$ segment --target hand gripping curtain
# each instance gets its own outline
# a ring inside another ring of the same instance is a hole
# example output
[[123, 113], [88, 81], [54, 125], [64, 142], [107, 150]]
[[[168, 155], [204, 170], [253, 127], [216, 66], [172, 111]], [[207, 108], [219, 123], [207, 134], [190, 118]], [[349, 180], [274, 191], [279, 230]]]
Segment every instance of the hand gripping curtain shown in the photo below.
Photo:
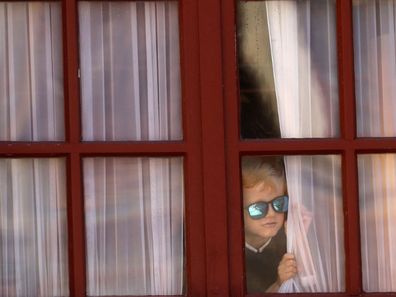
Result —
[[[334, 6], [332, 1], [268, 1], [266, 4], [275, 86], [281, 133], [282, 138], [334, 137], [338, 135], [338, 110], [334, 21]], [[336, 292], [344, 290], [343, 221], [340, 175], [340, 159], [334, 155], [324, 156], [285, 156], [285, 163], [287, 184], [290, 201], [287, 224], [287, 251], [295, 254], [299, 275], [281, 285], [280, 292]], [[324, 28], [326, 33], [318, 32], [318, 28]]]

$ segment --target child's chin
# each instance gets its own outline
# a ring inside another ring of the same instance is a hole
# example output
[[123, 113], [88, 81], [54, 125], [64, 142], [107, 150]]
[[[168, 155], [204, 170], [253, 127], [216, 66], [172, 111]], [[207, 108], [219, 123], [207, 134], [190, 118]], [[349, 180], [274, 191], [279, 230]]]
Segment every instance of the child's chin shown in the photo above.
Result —
[[280, 228], [278, 226], [274, 226], [276, 227], [266, 228], [267, 230], [265, 231], [266, 237], [271, 237], [275, 236], [278, 232]]

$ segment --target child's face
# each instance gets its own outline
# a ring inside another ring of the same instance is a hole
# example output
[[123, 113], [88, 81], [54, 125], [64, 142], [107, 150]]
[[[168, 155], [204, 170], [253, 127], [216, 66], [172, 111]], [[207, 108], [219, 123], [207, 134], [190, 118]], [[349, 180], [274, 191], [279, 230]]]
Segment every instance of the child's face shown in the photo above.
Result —
[[[247, 242], [251, 245], [257, 248], [261, 246], [270, 238], [276, 235], [283, 225], [284, 221], [284, 213], [278, 213], [273, 210], [272, 206], [269, 206], [268, 212], [266, 216], [260, 219], [255, 220], [251, 218], [246, 210], [244, 210], [245, 240]], [[277, 197], [285, 194], [284, 185], [282, 181], [274, 179], [272, 182], [261, 183], [249, 188], [243, 188], [243, 192], [244, 208], [253, 203], [260, 201], [268, 202]]]

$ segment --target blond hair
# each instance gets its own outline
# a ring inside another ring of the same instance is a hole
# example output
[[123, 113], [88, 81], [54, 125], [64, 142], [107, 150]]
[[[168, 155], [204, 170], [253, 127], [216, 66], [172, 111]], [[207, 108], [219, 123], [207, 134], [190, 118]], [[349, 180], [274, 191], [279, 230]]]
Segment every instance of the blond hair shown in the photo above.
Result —
[[274, 183], [278, 184], [281, 182], [286, 187], [283, 161], [282, 157], [276, 156], [244, 156], [241, 163], [242, 171], [242, 186], [245, 188], [250, 188], [255, 186], [261, 183]]

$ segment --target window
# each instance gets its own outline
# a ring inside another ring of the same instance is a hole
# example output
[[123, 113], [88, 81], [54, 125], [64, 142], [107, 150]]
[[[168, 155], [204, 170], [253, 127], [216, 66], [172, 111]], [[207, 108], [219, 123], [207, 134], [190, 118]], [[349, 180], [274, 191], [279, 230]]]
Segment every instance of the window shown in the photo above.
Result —
[[1, 99], [1, 193], [2, 233], [1, 257], [7, 261], [1, 272], [1, 295], [24, 296], [31, 294], [36, 296], [177, 295], [205, 290], [204, 263], [205, 245], [201, 240], [203, 232], [202, 176], [200, 142], [200, 114], [192, 111], [200, 109], [196, 82], [198, 58], [180, 55], [179, 47], [188, 53], [194, 53], [196, 21], [194, 6], [172, 1], [147, 2], [141, 1], [118, 2], [55, 1], [51, 2], [0, 2], [2, 91]]
[[[339, 111], [336, 46], [335, 1], [270, 1], [238, 2], [237, 14], [238, 58], [239, 63], [241, 139], [258, 139], [279, 137], [300, 139], [325, 138], [339, 137]], [[263, 217], [248, 215], [244, 208], [245, 258], [247, 293], [270, 292], [345, 292], [344, 222], [342, 212], [341, 157], [335, 153], [314, 155], [286, 155], [278, 159], [280, 163], [284, 163], [284, 168], [267, 157], [241, 156], [243, 205], [249, 209], [262, 207], [274, 198], [278, 205], [272, 204], [274, 213], [269, 206]], [[282, 214], [282, 204], [287, 205], [287, 213]], [[295, 264], [299, 270], [293, 277]], [[277, 200], [286, 195], [287, 201]]]
[[[381, 4], [376, 0], [332, 1], [334, 23], [330, 30], [336, 40], [332, 78], [335, 87], [331, 93], [339, 101], [331, 107], [339, 113], [333, 131], [327, 135], [281, 138], [272, 136], [282, 131], [273, 126], [271, 137], [241, 137], [240, 95], [236, 39], [237, 5], [252, 1], [189, 0], [167, 1], [91, 1], [63, 0], [62, 1], [0, 2], [0, 198], [1, 257], [11, 250], [7, 243], [18, 243], [20, 258], [31, 266], [26, 270], [9, 260], [0, 275], [2, 295], [24, 296], [27, 291], [37, 295], [72, 296], [138, 295], [237, 296], [254, 295], [246, 293], [242, 204], [241, 161], [248, 156], [279, 156], [296, 157], [320, 164], [323, 156], [334, 159], [342, 201], [338, 201], [343, 223], [344, 285], [335, 295], [349, 296], [381, 291], [384, 285], [373, 282], [367, 268], [381, 261], [366, 261], [365, 255], [392, 251], [392, 245], [372, 247], [363, 243], [375, 241], [391, 242], [392, 209], [386, 207], [392, 200], [393, 187], [376, 182], [385, 178], [390, 186], [394, 172], [393, 160], [396, 147], [393, 130], [386, 125], [392, 117], [389, 111], [393, 100], [376, 102], [369, 122], [378, 123], [385, 131], [366, 129], [364, 118], [375, 99], [359, 98], [368, 84], [366, 74], [381, 65], [380, 77], [394, 77], [394, 70], [384, 67], [394, 65], [394, 0]], [[174, 267], [155, 259], [149, 270], [142, 269], [143, 254], [147, 251], [159, 259], [167, 258], [153, 241], [144, 248], [139, 240], [120, 244], [134, 219], [133, 230], [156, 229], [157, 243], [167, 247], [171, 241], [174, 249], [167, 252], [179, 260]], [[162, 275], [178, 275], [176, 285], [165, 291], [162, 284], [174, 282], [176, 278], [151, 282], [151, 274], [145, 285], [132, 275], [152, 273]], [[377, 24], [384, 19], [383, 34], [375, 35], [380, 29], [363, 33], [360, 24]], [[127, 93], [129, 98], [149, 98], [149, 92], [160, 97], [137, 108], [138, 101], [128, 100], [122, 95]], [[382, 92], [393, 94], [393, 80], [383, 80]], [[160, 45], [149, 41], [162, 39], [167, 50], [162, 59], [158, 56]], [[134, 64], [142, 63], [141, 53], [147, 59], [148, 53], [152, 54], [152, 68]], [[369, 48], [367, 38], [372, 32], [377, 40], [377, 48]], [[160, 204], [167, 199], [177, 199], [168, 210]], [[48, 278], [47, 266], [57, 272], [56, 281]], [[130, 215], [138, 210], [150, 211], [150, 216]], [[176, 213], [180, 224], [166, 216], [170, 211]], [[44, 249], [40, 246], [47, 236], [52, 244]], [[137, 203], [131, 204], [128, 198], [139, 192]], [[162, 105], [164, 93], [175, 101], [167, 100], [167, 106]], [[118, 249], [120, 256], [113, 261], [111, 252]], [[370, 60], [372, 50], [377, 52], [377, 61]], [[136, 26], [146, 22], [144, 34]], [[139, 109], [155, 110], [159, 113], [142, 113]], [[377, 272], [382, 276], [390, 273], [386, 268]], [[177, 24], [180, 31], [165, 30]], [[374, 221], [378, 223], [375, 228], [365, 228]], [[36, 283], [54, 284], [49, 289]], [[383, 108], [379, 117], [375, 110], [378, 106]], [[129, 64], [120, 58], [130, 55]], [[121, 269], [129, 272], [123, 280]], [[133, 80], [141, 82], [134, 85], [125, 82]], [[9, 222], [18, 227], [11, 232]], [[395, 291], [391, 284], [384, 291]], [[35, 253], [38, 257], [31, 260], [30, 253]], [[10, 283], [25, 284], [13, 288]], [[127, 249], [128, 245], [134, 246], [133, 252]], [[166, 271], [159, 271], [164, 267], [173, 267]], [[24, 222], [16, 220], [23, 214]], [[390, 232], [377, 233], [384, 228]]]
[[[240, 187], [241, 173], [237, 171], [241, 162], [250, 156], [285, 155], [286, 160], [301, 156], [306, 159], [332, 155], [338, 156], [341, 163], [344, 219], [345, 261], [345, 295], [367, 292], [393, 291], [387, 283], [392, 277], [392, 264], [386, 266], [382, 259], [371, 256], [369, 250], [373, 253], [378, 249], [387, 255], [387, 249], [391, 249], [392, 245], [388, 241], [391, 236], [389, 213], [392, 209], [392, 183], [379, 180], [393, 174], [393, 154], [382, 154], [394, 149], [393, 139], [362, 138], [362, 134], [356, 134], [356, 124], [376, 129], [378, 122], [380, 127], [390, 128], [392, 121], [383, 124], [382, 115], [392, 102], [390, 89], [393, 84], [387, 83], [389, 78], [394, 77], [393, 64], [394, 54], [391, 49], [394, 40], [388, 32], [393, 32], [394, 20], [394, 2], [358, 1], [336, 1], [335, 20], [337, 47], [338, 91], [335, 95], [339, 97], [340, 134], [316, 135], [294, 136], [290, 139], [276, 139], [280, 133], [276, 126], [270, 124], [267, 130], [259, 136], [250, 133], [258, 127], [237, 122], [240, 113], [239, 101], [235, 94], [239, 90], [231, 84], [236, 78], [233, 70], [238, 65], [232, 58], [236, 53], [233, 40], [227, 37], [223, 38], [225, 69], [225, 90], [228, 179], [229, 210], [231, 229], [240, 230], [243, 226], [235, 209], [241, 208], [241, 197], [236, 188]], [[245, 284], [238, 278], [245, 269], [241, 245], [232, 244], [230, 248], [231, 286], [234, 291], [243, 292]], [[283, 28], [292, 20], [292, 15], [285, 16], [281, 1], [265, 1], [266, 6], [278, 6], [274, 12], [280, 19], [276, 24]], [[223, 27], [228, 28], [235, 19], [240, 11], [231, 5], [225, 7]], [[294, 89], [292, 83], [302, 76], [299, 72], [276, 94], [279, 108], [282, 94]], [[244, 99], [248, 92], [255, 92], [251, 97], [257, 96], [257, 88], [242, 88], [244, 78], [239, 76], [242, 108], [246, 108]], [[239, 1], [236, 6], [254, 6], [255, 21], [259, 23], [257, 6], [261, 5], [264, 1]], [[285, 120], [285, 125], [298, 110], [294, 98], [290, 98], [285, 104], [293, 106]], [[279, 53], [282, 41], [277, 39], [277, 52], [272, 54], [272, 64], [278, 64], [276, 55], [281, 54], [285, 58], [290, 47]], [[274, 67], [276, 90], [278, 65], [267, 65], [256, 57], [255, 64], [264, 63], [260, 71], [266, 71], [265, 67]], [[244, 242], [242, 234], [230, 233], [230, 242]], [[308, 1], [285, 1], [285, 6], [304, 6]], [[388, 61], [386, 65], [367, 57], [369, 50], [379, 58]], [[366, 96], [367, 88], [372, 88], [376, 83], [380, 85], [376, 95], [373, 88], [372, 97]], [[330, 14], [328, 14], [314, 22], [317, 30]], [[371, 114], [366, 111], [371, 104], [381, 107]], [[356, 95], [362, 94], [364, 102], [355, 101], [355, 78], [356, 74]], [[337, 107], [327, 109], [326, 118], [334, 111], [339, 112]], [[246, 71], [244, 62], [239, 58], [240, 71]], [[355, 110], [366, 108], [358, 117], [356, 123]], [[271, 86], [261, 84], [265, 92], [272, 92]], [[285, 34], [285, 42], [299, 37]], [[379, 205], [373, 210], [366, 210], [367, 204], [369, 209], [374, 201]], [[377, 247], [368, 242], [379, 240], [388, 244], [378, 243]], [[277, 37], [270, 27], [271, 42]], [[294, 58], [284, 67], [290, 71], [290, 63], [296, 63]], [[279, 76], [283, 79], [289, 75], [286, 71]], [[279, 122], [282, 126], [282, 114], [279, 109]], [[362, 69], [367, 66], [372, 67], [372, 72]], [[374, 271], [379, 271], [384, 278], [378, 277]], [[240, 124], [242, 139], [237, 133]], [[319, 63], [328, 63], [327, 59], [321, 59]], [[306, 14], [309, 9], [302, 9], [301, 13]], [[245, 115], [242, 111], [240, 116], [242, 122]], [[373, 117], [371, 124], [367, 123], [369, 117]], [[252, 44], [261, 43], [253, 38]], [[320, 5], [320, 1], [316, 1], [311, 5]], [[312, 14], [308, 22], [316, 18]], [[298, 22], [304, 22], [304, 18], [299, 18]], [[296, 129], [298, 124], [294, 123], [292, 128]], [[319, 37], [313, 33], [310, 38]], [[380, 103], [374, 103], [379, 96]], [[363, 241], [360, 247], [360, 233]], [[311, 42], [312, 47], [320, 46]], [[290, 171], [286, 164], [286, 174]], [[386, 150], [383, 143], [389, 144]], [[362, 278], [361, 265], [364, 265]], [[300, 59], [303, 54], [299, 48]], [[260, 79], [261, 72], [255, 78]], [[357, 42], [364, 42], [361, 47]], [[314, 125], [320, 124], [316, 119]], [[359, 215], [361, 224], [359, 232]], [[269, 12], [266, 17], [272, 18]], [[374, 75], [373, 82], [369, 78]], [[304, 123], [305, 117], [299, 123]], [[372, 156], [367, 153], [377, 153]], [[358, 120], [363, 116], [365, 120]], [[248, 26], [244, 23], [239, 26]], [[299, 25], [298, 32], [302, 31]]]

